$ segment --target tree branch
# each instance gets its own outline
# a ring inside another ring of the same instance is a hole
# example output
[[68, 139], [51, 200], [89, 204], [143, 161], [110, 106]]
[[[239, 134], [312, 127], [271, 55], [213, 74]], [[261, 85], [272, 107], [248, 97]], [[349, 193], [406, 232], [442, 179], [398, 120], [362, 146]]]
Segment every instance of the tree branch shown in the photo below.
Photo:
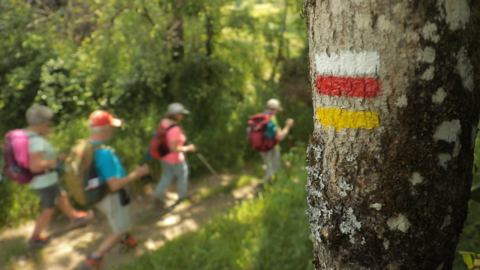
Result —
[[283, 57], [282, 51], [284, 46], [284, 34], [286, 30], [286, 24], [288, 8], [288, 0], [285, 0], [285, 9], [281, 31], [279, 39], [279, 44], [278, 51], [274, 66], [269, 80], [271, 80], [273, 79], [275, 75], [279, 64]]
[[114, 14], [114, 15], [110, 20], [111, 24], [113, 24], [115, 19], [116, 19], [116, 17], [122, 13], [126, 8], [123, 8], [121, 9]]
[[47, 17], [43, 17], [41, 18], [36, 20], [26, 25], [26, 28], [31, 28], [33, 26], [43, 22], [48, 21], [49, 18]]
[[144, 2], [144, 0], [142, 0], [142, 3], [144, 14], [141, 15], [143, 15], [148, 19], [152, 26], [155, 26], [155, 24], [151, 17], [150, 16]]
[[35, 0], [36, 3], [40, 5], [45, 7], [46, 11], [47, 11], [51, 14], [49, 15], [52, 15], [55, 13], [48, 7], [49, 6], [45, 4], [40, 0]]

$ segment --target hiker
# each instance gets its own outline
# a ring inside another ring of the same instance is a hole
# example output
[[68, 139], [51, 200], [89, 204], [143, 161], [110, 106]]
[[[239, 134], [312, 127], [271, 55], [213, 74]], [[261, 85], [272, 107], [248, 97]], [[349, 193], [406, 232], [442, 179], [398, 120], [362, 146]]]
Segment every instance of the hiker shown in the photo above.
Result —
[[59, 185], [59, 176], [56, 170], [59, 164], [65, 160], [65, 154], [61, 154], [57, 157], [53, 147], [46, 138], [48, 134], [52, 131], [51, 125], [51, 121], [53, 117], [53, 111], [48, 107], [40, 105], [35, 105], [27, 110], [26, 115], [28, 126], [24, 131], [28, 139], [29, 170], [33, 173], [42, 173], [39, 175], [34, 176], [29, 184], [31, 188], [37, 192], [40, 198], [40, 202], [43, 209], [35, 224], [34, 230], [31, 237], [28, 241], [28, 247], [43, 247], [49, 243], [50, 239], [41, 236], [41, 232], [50, 221], [57, 207], [70, 219], [70, 229], [78, 228], [94, 216], [92, 211], [87, 212], [75, 210], [70, 204], [66, 191]]
[[276, 174], [280, 167], [280, 158], [281, 156], [279, 142], [285, 139], [294, 123], [294, 119], [287, 119], [285, 126], [282, 130], [275, 116], [278, 112], [283, 110], [278, 99], [269, 99], [266, 105], [266, 110], [262, 113], [257, 114], [252, 116], [249, 121], [249, 139], [252, 145], [253, 150], [258, 151], [262, 158], [266, 167], [266, 171], [263, 180], [270, 184], [272, 176]]
[[[160, 206], [165, 206], [166, 202], [165, 191], [175, 176], [177, 180], [178, 196], [177, 203], [187, 198], [188, 190], [188, 167], [184, 153], [187, 152], [195, 152], [196, 148], [194, 144], [184, 146], [186, 141], [186, 137], [183, 133], [182, 129], [177, 125], [183, 119], [184, 115], [188, 115], [189, 113], [181, 103], [171, 103], [168, 107], [165, 119], [162, 119], [159, 125], [156, 136], [163, 136], [164, 141], [159, 142], [159, 146], [165, 148], [162, 153], [157, 153], [157, 156], [159, 156], [162, 169], [162, 176], [153, 193], [154, 202]], [[156, 154], [154, 150], [150, 149], [152, 154]]]
[[[112, 232], [101, 244], [96, 250], [87, 257], [85, 264], [89, 269], [99, 269], [105, 254], [118, 243], [122, 246], [130, 249], [136, 246], [137, 242], [128, 231], [131, 229], [131, 221], [129, 205], [130, 199], [124, 187], [130, 183], [150, 173], [148, 165], [137, 166], [135, 170], [129, 174], [126, 174], [118, 156], [116, 155], [115, 150], [109, 147], [97, 147], [94, 153], [94, 164], [100, 180], [108, 185], [109, 193], [96, 205], [99, 210], [104, 213], [112, 230]], [[111, 138], [115, 128], [122, 126], [122, 121], [114, 118], [111, 114], [105, 111], [98, 110], [91, 113], [88, 121], [90, 132], [90, 136], [88, 140], [92, 145], [104, 146]]]

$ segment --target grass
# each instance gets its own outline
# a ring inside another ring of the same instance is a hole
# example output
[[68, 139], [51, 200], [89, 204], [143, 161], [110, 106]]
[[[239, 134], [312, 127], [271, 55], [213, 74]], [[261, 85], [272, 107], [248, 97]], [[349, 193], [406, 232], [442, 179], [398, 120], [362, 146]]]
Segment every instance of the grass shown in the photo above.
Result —
[[[197, 232], [181, 236], [167, 243], [157, 250], [144, 255], [130, 264], [122, 265], [117, 269], [122, 270], [153, 269], [157, 270], [172, 269], [203, 269], [207, 270], [236, 269], [293, 269], [298, 270], [311, 269], [312, 245], [309, 239], [309, 222], [304, 212], [307, 207], [305, 198], [306, 194], [303, 183], [299, 182], [295, 179], [306, 179], [306, 172], [298, 167], [292, 174], [285, 170], [281, 173], [275, 185], [267, 187], [265, 192], [259, 194], [258, 198], [239, 202], [224, 214], [218, 214], [212, 221]], [[249, 182], [248, 177], [241, 177], [227, 186], [231, 188]], [[220, 192], [218, 188], [209, 193]]]
[[0, 265], [7, 265], [12, 257], [15, 257], [24, 254], [26, 250], [25, 239], [22, 237], [16, 237], [14, 238], [6, 239], [2, 241], [5, 246], [7, 246], [7, 248], [3, 249], [2, 247], [2, 251], [0, 254]]
[[210, 197], [216, 196], [220, 194], [225, 194], [230, 192], [238, 188], [240, 188], [246, 186], [250, 184], [254, 181], [258, 179], [249, 175], [242, 175], [227, 183], [229, 184], [219, 186], [217, 187], [210, 188], [206, 188], [200, 191], [198, 195], [199, 199], [204, 199]]
[[[38, 262], [42, 261], [44, 254], [42, 250], [29, 251], [26, 246], [26, 238], [19, 236], [17, 237], [13, 237], [2, 239], [2, 248], [0, 254], [0, 269], [23, 269], [28, 267], [28, 269], [33, 269], [33, 266]], [[5, 244], [6, 248], [3, 247]]]

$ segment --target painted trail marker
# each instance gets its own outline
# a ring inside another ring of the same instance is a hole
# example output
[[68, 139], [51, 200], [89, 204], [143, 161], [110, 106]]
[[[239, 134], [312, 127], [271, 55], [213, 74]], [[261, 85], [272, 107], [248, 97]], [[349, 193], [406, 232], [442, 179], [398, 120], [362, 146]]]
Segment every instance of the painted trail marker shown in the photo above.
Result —
[[[317, 77], [316, 82], [316, 90], [319, 95], [324, 95], [334, 97], [342, 97], [368, 99], [377, 97], [381, 92], [381, 84], [375, 76], [380, 67], [380, 57], [378, 53], [369, 51], [357, 53], [348, 51], [344, 51], [339, 54], [330, 54], [324, 53], [315, 55]], [[364, 129], [372, 129], [380, 126], [380, 113], [373, 111], [356, 111], [344, 110], [337, 108], [329, 108], [321, 107], [317, 109], [317, 119], [320, 123], [324, 124], [326, 129], [330, 126], [334, 127], [337, 131], [343, 128]]]
[[328, 126], [332, 126], [338, 131], [343, 128], [350, 128], [357, 129], [361, 128], [366, 129], [372, 129], [380, 125], [379, 113], [372, 111], [354, 111], [344, 110], [336, 108], [317, 108], [317, 117], [324, 125]]

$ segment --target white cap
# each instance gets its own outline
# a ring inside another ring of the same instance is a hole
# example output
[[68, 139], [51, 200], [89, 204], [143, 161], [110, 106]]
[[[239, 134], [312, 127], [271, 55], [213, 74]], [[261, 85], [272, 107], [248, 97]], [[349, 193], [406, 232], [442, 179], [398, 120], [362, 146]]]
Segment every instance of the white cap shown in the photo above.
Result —
[[173, 103], [169, 105], [168, 108], [167, 112], [170, 114], [187, 114], [191, 113], [189, 111], [185, 109], [183, 105], [179, 103]]
[[280, 104], [280, 102], [276, 99], [270, 99], [269, 101], [268, 99], [267, 106], [266, 104], [268, 110], [269, 109], [276, 109], [280, 111], [283, 111], [283, 109]]

